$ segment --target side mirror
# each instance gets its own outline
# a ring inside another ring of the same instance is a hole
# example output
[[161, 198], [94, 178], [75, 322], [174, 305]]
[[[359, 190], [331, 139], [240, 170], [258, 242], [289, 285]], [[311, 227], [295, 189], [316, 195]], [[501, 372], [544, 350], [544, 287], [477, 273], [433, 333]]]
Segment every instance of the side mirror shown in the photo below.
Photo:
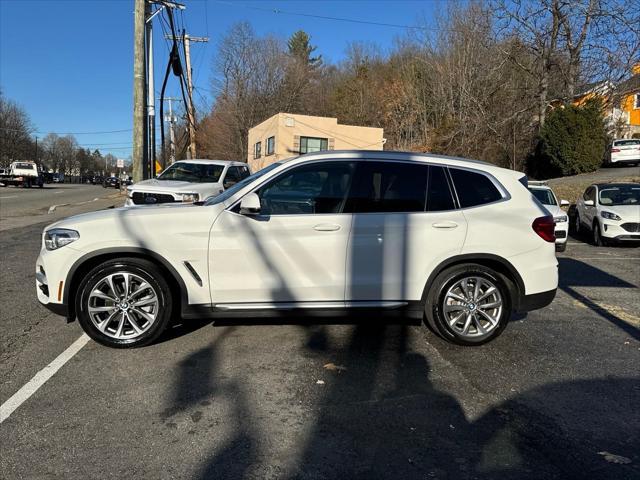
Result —
[[256, 215], [260, 213], [261, 208], [260, 199], [256, 193], [250, 193], [242, 198], [240, 205], [240, 214], [247, 215]]
[[562, 207], [565, 206], [569, 206], [570, 204], [570, 202], [566, 200], [562, 199], [560, 202], [560, 206]]
[[594, 206], [594, 201], [592, 200], [585, 200], [584, 203], [585, 206]]

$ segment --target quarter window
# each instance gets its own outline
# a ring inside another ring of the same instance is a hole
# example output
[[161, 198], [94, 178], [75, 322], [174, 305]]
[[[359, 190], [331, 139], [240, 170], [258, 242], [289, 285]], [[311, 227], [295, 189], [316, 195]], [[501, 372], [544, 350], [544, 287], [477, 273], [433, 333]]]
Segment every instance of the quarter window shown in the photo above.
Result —
[[415, 212], [423, 212], [425, 208], [427, 176], [428, 166], [396, 162], [362, 162], [357, 166], [356, 181], [356, 187], [349, 197], [345, 211], [352, 213]]
[[265, 215], [287, 215], [341, 213], [352, 181], [354, 166], [352, 162], [322, 162], [298, 167], [284, 173], [257, 191], [261, 204], [261, 213]]
[[302, 154], [328, 150], [328, 139], [326, 138], [304, 137], [300, 137], [300, 153]]
[[429, 166], [429, 180], [427, 192], [427, 211], [435, 212], [436, 211], [445, 211], [455, 209], [455, 205], [446, 175], [445, 169], [443, 167], [435, 166]]
[[482, 174], [460, 169], [450, 168], [450, 171], [461, 208], [467, 208], [490, 203], [500, 200], [502, 196], [491, 180], [486, 175]]
[[270, 155], [274, 154], [275, 150], [275, 137], [273, 136], [269, 137], [266, 141], [266, 155]]
[[254, 146], [254, 158], [256, 158], [256, 159], [261, 157], [262, 147], [262, 146], [261, 142], [256, 142]]

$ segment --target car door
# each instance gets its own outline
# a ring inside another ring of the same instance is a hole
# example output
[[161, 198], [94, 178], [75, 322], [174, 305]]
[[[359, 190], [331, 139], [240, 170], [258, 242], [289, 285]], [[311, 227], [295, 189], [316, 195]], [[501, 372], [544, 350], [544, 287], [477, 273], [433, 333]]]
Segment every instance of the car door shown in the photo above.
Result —
[[443, 167], [397, 161], [366, 161], [358, 164], [356, 176], [357, 186], [352, 190], [346, 210], [353, 213], [353, 223], [347, 254], [347, 266], [345, 288], [345, 302], [394, 302], [420, 299], [427, 279], [432, 270], [445, 259], [461, 252], [467, 225], [463, 214], [456, 210], [447, 175]]
[[294, 303], [300, 306], [342, 306], [344, 301], [345, 259], [351, 224], [352, 216], [343, 212], [347, 194], [352, 182], [354, 166], [351, 161], [323, 161], [291, 167], [255, 190], [260, 199], [261, 210], [258, 215], [240, 215], [239, 204], [228, 209], [219, 216], [212, 228], [210, 244], [210, 278], [212, 303], [230, 308], [263, 307], [267, 304], [272, 307], [286, 306]]

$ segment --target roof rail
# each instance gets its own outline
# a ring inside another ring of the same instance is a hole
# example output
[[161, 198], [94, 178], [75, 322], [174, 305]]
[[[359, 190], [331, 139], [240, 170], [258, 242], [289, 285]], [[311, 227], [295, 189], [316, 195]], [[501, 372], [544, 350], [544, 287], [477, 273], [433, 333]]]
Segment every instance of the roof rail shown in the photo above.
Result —
[[543, 180], [544, 181], [529, 180], [528, 183], [529, 186], [548, 186], [548, 182]]

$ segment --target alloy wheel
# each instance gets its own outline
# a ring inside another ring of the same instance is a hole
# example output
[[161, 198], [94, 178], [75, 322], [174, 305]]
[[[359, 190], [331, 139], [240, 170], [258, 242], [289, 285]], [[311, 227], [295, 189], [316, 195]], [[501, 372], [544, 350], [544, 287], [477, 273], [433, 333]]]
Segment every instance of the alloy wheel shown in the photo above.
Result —
[[472, 277], [465, 277], [453, 284], [447, 291], [444, 297], [442, 309], [445, 319], [451, 329], [455, 331], [459, 336], [470, 338], [485, 336], [498, 327], [503, 308], [503, 300], [499, 288], [491, 281], [485, 278], [476, 276]]
[[118, 340], [129, 340], [139, 337], [149, 330], [155, 322], [159, 313], [159, 301], [158, 294], [150, 284], [140, 276], [126, 271], [117, 271], [102, 278], [96, 283], [88, 297], [87, 304], [87, 311], [91, 321], [99, 331], [105, 335]]

